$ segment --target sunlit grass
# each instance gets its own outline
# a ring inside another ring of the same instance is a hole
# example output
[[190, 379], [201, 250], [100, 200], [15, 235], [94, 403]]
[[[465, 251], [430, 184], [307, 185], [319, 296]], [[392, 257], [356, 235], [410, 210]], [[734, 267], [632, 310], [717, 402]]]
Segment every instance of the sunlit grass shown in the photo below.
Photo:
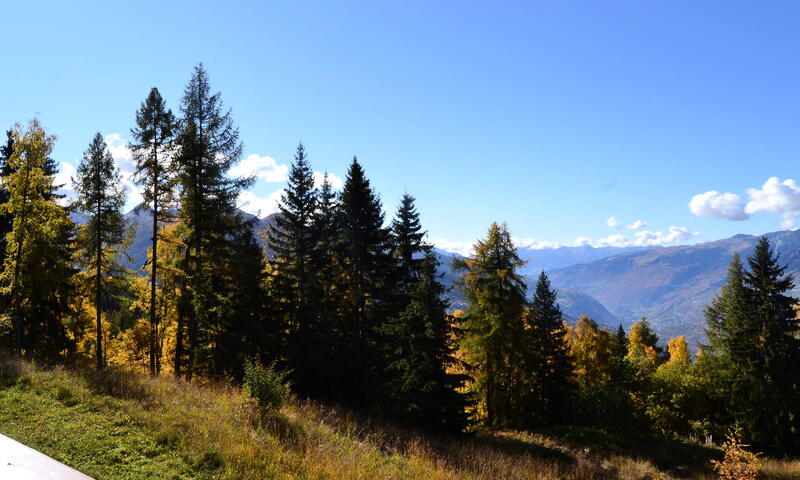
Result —
[[[277, 412], [265, 413], [238, 388], [219, 384], [196, 385], [116, 371], [98, 374], [90, 370], [40, 369], [26, 362], [0, 361], [0, 431], [100, 480], [111, 479], [191, 478], [204, 479], [494, 479], [713, 478], [707, 459], [719, 453], [715, 450], [679, 442], [633, 439], [587, 429], [568, 428], [533, 434], [522, 432], [479, 432], [470, 436], [443, 436], [423, 433], [355, 414], [344, 409], [297, 401]], [[763, 473], [774, 479], [800, 478], [798, 462], [766, 460]]]

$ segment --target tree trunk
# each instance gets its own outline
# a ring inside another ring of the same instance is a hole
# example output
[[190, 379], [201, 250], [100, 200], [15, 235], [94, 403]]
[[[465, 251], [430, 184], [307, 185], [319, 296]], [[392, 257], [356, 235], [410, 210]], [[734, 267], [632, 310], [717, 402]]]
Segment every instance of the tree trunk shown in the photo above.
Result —
[[158, 346], [156, 300], [157, 255], [157, 231], [158, 223], [157, 210], [158, 206], [157, 201], [157, 190], [154, 183], [153, 190], [154, 195], [153, 203], [152, 248], [151, 268], [150, 315], [150, 375], [154, 377], [157, 373], [157, 358], [158, 354], [156, 350]]
[[102, 342], [101, 302], [101, 281], [102, 259], [102, 245], [100, 237], [100, 230], [98, 227], [97, 242], [96, 274], [95, 283], [96, 319], [96, 366], [97, 370], [103, 369]]

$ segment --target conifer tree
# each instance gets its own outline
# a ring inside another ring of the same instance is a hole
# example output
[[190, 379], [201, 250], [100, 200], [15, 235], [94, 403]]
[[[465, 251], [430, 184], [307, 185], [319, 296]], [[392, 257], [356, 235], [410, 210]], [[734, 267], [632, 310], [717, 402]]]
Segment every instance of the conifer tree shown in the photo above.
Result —
[[79, 228], [77, 240], [80, 250], [80, 262], [93, 273], [88, 277], [93, 281], [96, 320], [96, 345], [95, 352], [97, 369], [101, 369], [104, 364], [102, 337], [102, 311], [104, 283], [108, 284], [114, 276], [122, 272], [117, 262], [117, 256], [128, 237], [128, 230], [121, 210], [125, 201], [125, 194], [121, 181], [121, 176], [102, 136], [98, 131], [78, 167], [75, 187], [78, 208], [87, 214], [88, 222]]
[[197, 367], [219, 374], [221, 366], [214, 357], [213, 336], [219, 331], [221, 310], [214, 307], [224, 299], [225, 289], [221, 289], [225, 276], [218, 266], [223, 265], [230, 252], [230, 236], [243, 220], [236, 210], [236, 200], [241, 190], [252, 184], [253, 177], [231, 179], [226, 174], [241, 158], [242, 146], [229, 110], [224, 111], [220, 92], [212, 94], [207, 73], [201, 63], [195, 68], [192, 76], [184, 91], [181, 107], [181, 131], [177, 139], [178, 151], [174, 162], [180, 197], [179, 215], [184, 236], [185, 254], [182, 267], [186, 273], [180, 301], [177, 335], [183, 337], [184, 327], [188, 334], [188, 353], [184, 367], [183, 338], [176, 346], [176, 376], [185, 374], [190, 380]]
[[57, 203], [54, 188], [55, 163], [49, 156], [56, 138], [48, 135], [35, 119], [24, 132], [18, 124], [12, 131], [8, 147], [3, 154], [5, 158], [2, 185], [7, 194], [7, 200], [0, 204], [0, 216], [10, 220], [5, 238], [5, 253], [0, 280], [0, 293], [9, 303], [4, 312], [10, 316], [12, 349], [18, 354], [54, 358], [70, 347], [61, 319], [71, 303], [74, 292], [73, 277], [75, 272], [70, 263], [70, 245], [73, 231], [73, 224], [64, 208]]
[[565, 340], [565, 332], [561, 309], [557, 303], [557, 294], [551, 286], [547, 276], [543, 270], [539, 276], [527, 317], [529, 324], [528, 334], [533, 351], [531, 358], [533, 362], [531, 373], [534, 377], [536, 393], [533, 400], [534, 422], [541, 425], [554, 425], [562, 422], [568, 409], [572, 388], [571, 384], [572, 370], [569, 358], [568, 346]]
[[448, 374], [447, 368], [455, 363], [452, 337], [453, 329], [447, 314], [448, 302], [442, 298], [445, 290], [439, 281], [439, 263], [433, 251], [433, 247], [424, 240], [425, 235], [412, 196], [404, 194], [391, 228], [394, 258], [397, 265], [397, 314], [390, 318], [383, 330], [386, 355], [388, 362], [386, 376], [390, 410], [421, 425], [459, 430], [463, 425], [464, 398], [457, 391], [464, 381], [460, 376]]
[[340, 235], [339, 220], [339, 201], [328, 176], [327, 172], [319, 189], [317, 207], [313, 215], [312, 224], [314, 231], [315, 246], [311, 260], [313, 279], [313, 295], [316, 299], [315, 326], [313, 333], [318, 340], [314, 348], [306, 352], [308, 364], [315, 367], [305, 375], [309, 391], [324, 398], [333, 399], [341, 398], [337, 381], [340, 370], [337, 364], [337, 355], [344, 344], [344, 334], [342, 318], [342, 272], [337, 253]]
[[308, 355], [317, 345], [316, 307], [315, 296], [313, 292], [314, 272], [312, 268], [314, 252], [317, 247], [313, 219], [317, 206], [317, 192], [314, 187], [313, 173], [304, 147], [301, 142], [297, 147], [287, 184], [278, 207], [279, 211], [275, 218], [275, 225], [268, 232], [268, 245], [271, 252], [272, 269], [274, 273], [273, 286], [273, 295], [280, 303], [285, 326], [288, 332], [289, 362], [293, 369], [294, 383], [303, 391], [308, 391], [311, 382], [310, 377], [314, 376], [315, 361]]
[[389, 232], [384, 226], [384, 216], [379, 197], [370, 184], [359, 162], [354, 158], [349, 168], [340, 199], [337, 222], [341, 233], [337, 243], [337, 259], [340, 266], [341, 276], [339, 285], [342, 302], [341, 329], [343, 344], [338, 347], [337, 357], [341, 362], [341, 373], [342, 393], [349, 402], [359, 404], [375, 402], [383, 366], [378, 347], [378, 334], [387, 317], [391, 290], [392, 260], [390, 251]]
[[527, 414], [522, 407], [516, 407], [520, 389], [527, 390], [529, 372], [525, 372], [525, 360], [531, 351], [524, 341], [525, 333], [523, 315], [528, 304], [525, 297], [527, 287], [519, 270], [525, 263], [519, 256], [506, 226], [493, 223], [489, 229], [486, 238], [478, 241], [474, 248], [474, 255], [455, 263], [456, 268], [464, 272], [462, 283], [468, 306], [462, 318], [463, 332], [461, 344], [469, 362], [476, 371], [476, 378], [472, 388], [485, 412], [486, 422], [489, 426], [519, 425]]
[[[152, 88], [147, 98], [136, 113], [136, 127], [130, 131], [135, 142], [130, 145], [136, 166], [134, 178], [137, 184], [143, 187], [142, 198], [152, 211], [152, 229], [150, 263], [150, 294], [149, 315], [150, 319], [149, 366], [151, 376], [158, 374], [160, 349], [158, 340], [159, 336], [159, 322], [157, 313], [156, 300], [159, 232], [162, 223], [172, 220], [173, 214], [172, 210], [173, 177], [169, 157], [176, 128], [176, 123], [171, 110], [166, 109], [165, 104], [157, 88]], [[143, 204], [136, 208], [146, 208]]]
[[794, 309], [797, 301], [788, 295], [794, 288], [793, 276], [785, 274], [787, 267], [779, 265], [779, 257], [773, 251], [766, 237], [762, 237], [756, 245], [754, 252], [747, 258], [749, 270], [744, 276], [744, 282], [752, 296], [756, 325], [759, 331], [755, 339], [760, 355], [757, 365], [761, 368], [759, 377], [763, 396], [760, 400], [760, 418], [755, 419], [755, 441], [763, 447], [775, 452], [797, 451], [800, 446], [800, 418], [800, 401], [800, 377], [797, 369], [800, 364], [800, 341], [797, 336], [800, 328]]
[[712, 412], [717, 424], [729, 424], [735, 422], [747, 432], [748, 438], [752, 438], [755, 427], [752, 423], [759, 409], [760, 385], [758, 378], [761, 370], [757, 342], [759, 332], [752, 297], [744, 282], [745, 273], [743, 265], [738, 254], [734, 254], [729, 266], [726, 281], [719, 294], [706, 309], [706, 335], [708, 342], [703, 348], [705, 358], [703, 364], [711, 373], [710, 377], [714, 382], [714, 388], [710, 391], [715, 397], [715, 403], [723, 407]]

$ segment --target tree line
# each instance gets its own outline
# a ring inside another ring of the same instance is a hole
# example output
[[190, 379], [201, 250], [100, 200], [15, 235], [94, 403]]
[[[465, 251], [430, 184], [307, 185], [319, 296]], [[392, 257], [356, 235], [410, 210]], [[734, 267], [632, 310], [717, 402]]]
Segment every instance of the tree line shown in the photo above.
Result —
[[254, 181], [228, 174], [243, 154], [238, 131], [218, 92], [212, 92], [206, 70], [198, 64], [185, 89], [176, 115], [154, 87], [135, 114], [130, 146], [136, 166], [135, 176], [151, 219], [148, 258], [138, 274], [122, 267], [133, 234], [122, 213], [126, 195], [109, 149], [99, 132], [91, 141], [78, 168], [73, 201], [60, 197], [52, 151], [55, 140], [37, 121], [11, 129], [0, 152], [0, 309], [0, 338], [17, 355], [49, 361], [93, 362], [97, 369], [119, 365], [193, 382], [213, 378], [241, 379], [247, 362], [258, 362], [285, 371], [296, 394], [355, 407], [428, 427], [459, 431], [471, 424], [502, 428], [536, 428], [570, 424], [654, 432], [676, 437], [722, 435], [736, 425], [755, 446], [774, 452], [797, 452], [800, 423], [800, 349], [794, 299], [788, 295], [795, 285], [764, 238], [744, 266], [736, 255], [721, 293], [707, 309], [707, 342], [691, 357], [684, 336], [668, 340], [666, 352], [646, 319], [612, 333], [585, 316], [572, 326], [565, 322], [546, 273], [542, 272], [531, 291], [519, 269], [523, 265], [506, 225], [492, 224], [471, 255], [454, 263], [468, 307], [452, 313], [440, 275], [442, 265], [428, 240], [412, 195], [404, 194], [390, 222], [362, 164], [354, 156], [341, 191], [336, 192], [327, 175], [317, 187], [306, 147], [298, 144], [278, 210], [265, 234], [266, 252], [259, 246], [255, 224], [236, 207], [239, 193]]

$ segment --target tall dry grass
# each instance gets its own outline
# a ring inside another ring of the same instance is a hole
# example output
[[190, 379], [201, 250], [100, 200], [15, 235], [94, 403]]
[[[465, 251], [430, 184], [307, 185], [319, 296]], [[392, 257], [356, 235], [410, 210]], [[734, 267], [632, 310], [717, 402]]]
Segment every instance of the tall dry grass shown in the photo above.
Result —
[[[418, 479], [512, 480], [523, 479], [597, 479], [710, 478], [707, 466], [682, 465], [680, 460], [648, 453], [631, 455], [604, 447], [602, 438], [588, 446], [587, 442], [570, 440], [569, 435], [546, 435], [518, 432], [481, 432], [467, 436], [447, 436], [415, 431], [339, 408], [305, 401], [296, 401], [279, 412], [264, 412], [241, 389], [222, 383], [194, 384], [112, 370], [99, 373], [90, 370], [40, 369], [29, 363], [5, 359], [0, 362], [0, 378], [10, 384], [22, 381], [43, 394], [56, 395], [64, 404], [80, 404], [100, 412], [107, 410], [122, 411], [154, 436], [157, 442], [176, 451], [199, 470], [215, 472], [214, 477], [226, 479]], [[765, 461], [765, 472], [772, 478], [799, 478], [784, 475], [790, 466], [798, 472], [797, 463]]]

